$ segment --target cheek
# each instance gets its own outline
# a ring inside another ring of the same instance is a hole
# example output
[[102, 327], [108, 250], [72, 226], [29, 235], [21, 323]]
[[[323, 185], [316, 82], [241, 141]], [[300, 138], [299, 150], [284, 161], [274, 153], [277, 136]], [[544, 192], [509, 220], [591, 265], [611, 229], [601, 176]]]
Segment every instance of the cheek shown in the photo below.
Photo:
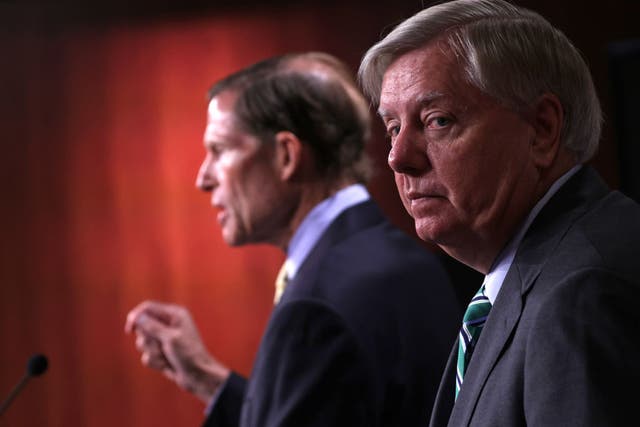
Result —
[[216, 173], [220, 176], [227, 175], [229, 171], [234, 169], [238, 167], [238, 161], [237, 157], [231, 152], [226, 152], [221, 156], [216, 163], [215, 168]]
[[500, 196], [499, 189], [508, 174], [507, 164], [502, 161], [500, 152], [493, 153], [488, 150], [470, 150], [461, 154], [454, 159], [449, 159], [442, 164], [440, 179], [447, 190], [447, 197], [454, 209], [458, 218], [465, 223], [472, 223], [485, 220], [486, 216], [493, 212]]
[[466, 167], [454, 168], [449, 168], [446, 174], [442, 178], [444, 186], [447, 191], [447, 199], [460, 216], [474, 216], [479, 208], [480, 200], [484, 198], [483, 193], [484, 184], [487, 180], [487, 174], [471, 165], [466, 165]]
[[219, 184], [220, 191], [228, 197], [231, 196], [231, 200], [227, 200], [228, 203], [233, 203], [235, 198], [240, 196], [243, 185], [242, 181], [243, 177], [243, 165], [239, 158], [232, 153], [225, 153], [219, 160], [216, 165], [215, 170], [216, 177]]
[[242, 167], [236, 168], [227, 171], [228, 175], [229, 189], [230, 202], [235, 206], [236, 214], [240, 217], [247, 227], [258, 218], [268, 216], [269, 212], [277, 205], [278, 200], [274, 198], [274, 184], [272, 176], [257, 165], [244, 163]]
[[217, 181], [221, 187], [225, 188], [228, 180], [228, 173], [226, 169], [219, 167], [218, 166], [215, 170], [215, 174]]
[[481, 195], [482, 187], [488, 173], [494, 173], [493, 168], [483, 161], [478, 161], [477, 154], [461, 144], [457, 147], [451, 147], [441, 150], [434, 150], [430, 153], [433, 169], [431, 180], [437, 191], [443, 198], [441, 206], [433, 215], [440, 217], [445, 221], [456, 221], [473, 216], [477, 211], [478, 199]]

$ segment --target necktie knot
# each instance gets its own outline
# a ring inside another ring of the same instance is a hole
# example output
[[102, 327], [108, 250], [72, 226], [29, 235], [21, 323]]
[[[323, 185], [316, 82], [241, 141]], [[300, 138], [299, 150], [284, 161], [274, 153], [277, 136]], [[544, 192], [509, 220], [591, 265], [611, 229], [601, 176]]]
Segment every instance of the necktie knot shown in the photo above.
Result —
[[280, 269], [276, 279], [275, 286], [274, 305], [278, 304], [286, 287], [288, 283], [291, 270], [292, 266], [291, 261], [287, 259], [283, 264]]
[[485, 293], [485, 286], [484, 283], [472, 299], [463, 317], [463, 323], [459, 333], [458, 342], [458, 354], [456, 378], [456, 399], [462, 385], [463, 379], [470, 361], [472, 355], [490, 311], [491, 307], [491, 303]]

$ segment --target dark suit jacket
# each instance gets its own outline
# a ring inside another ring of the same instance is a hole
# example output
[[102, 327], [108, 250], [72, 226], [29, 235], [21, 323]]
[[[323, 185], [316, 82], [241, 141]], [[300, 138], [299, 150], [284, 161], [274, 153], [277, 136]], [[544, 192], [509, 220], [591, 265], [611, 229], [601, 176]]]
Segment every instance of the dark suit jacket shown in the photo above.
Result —
[[426, 425], [451, 342], [455, 339], [462, 312], [438, 259], [385, 220], [374, 202], [368, 201], [347, 209], [328, 228], [287, 287], [279, 304], [275, 307], [265, 333], [248, 383], [234, 373], [225, 387], [204, 425], [211, 426], [237, 426], [239, 417], [242, 427], [304, 427], [311, 426], [334, 427], [419, 426]]
[[618, 192], [611, 192], [591, 168], [583, 168], [556, 193], [534, 221], [524, 238], [493, 306], [469, 365], [460, 394], [452, 410], [454, 396], [455, 356], [451, 354], [434, 409], [431, 426], [605, 426], [621, 426], [638, 425], [637, 402], [640, 373], [640, 309], [640, 206]]

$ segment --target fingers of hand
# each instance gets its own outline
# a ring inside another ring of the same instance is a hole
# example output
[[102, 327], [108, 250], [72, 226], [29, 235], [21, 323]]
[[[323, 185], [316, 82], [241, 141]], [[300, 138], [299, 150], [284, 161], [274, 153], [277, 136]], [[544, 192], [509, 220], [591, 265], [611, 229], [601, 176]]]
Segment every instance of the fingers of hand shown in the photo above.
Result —
[[125, 324], [125, 332], [130, 333], [134, 331], [139, 318], [149, 310], [151, 306], [155, 305], [156, 303], [149, 301], [144, 301], [135, 307], [128, 313]]
[[155, 338], [162, 341], [162, 337], [168, 334], [171, 327], [160, 320], [144, 312], [136, 317], [133, 328], [135, 331]]
[[153, 354], [148, 352], [144, 352], [141, 356], [141, 363], [149, 368], [165, 372], [166, 371], [173, 372], [173, 368], [162, 354]]
[[177, 326], [183, 321], [191, 320], [188, 310], [181, 306], [153, 301], [148, 300], [139, 304], [128, 313], [125, 325], [125, 332], [130, 333], [137, 327], [141, 317], [144, 316], [150, 317], [165, 325]]
[[144, 365], [157, 370], [172, 370], [171, 366], [162, 350], [162, 346], [159, 340], [150, 336], [141, 333], [137, 333], [136, 344], [137, 349], [141, 352], [141, 361]]

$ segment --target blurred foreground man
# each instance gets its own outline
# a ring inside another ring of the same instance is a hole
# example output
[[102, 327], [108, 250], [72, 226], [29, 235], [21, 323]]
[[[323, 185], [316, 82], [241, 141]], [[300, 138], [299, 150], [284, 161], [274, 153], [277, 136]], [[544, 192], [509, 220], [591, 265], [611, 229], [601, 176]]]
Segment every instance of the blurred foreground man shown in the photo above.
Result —
[[369, 173], [364, 151], [370, 123], [368, 106], [345, 66], [328, 54], [312, 53], [271, 58], [225, 78], [211, 89], [204, 143], [207, 153], [197, 178], [197, 186], [211, 194], [211, 203], [217, 210], [224, 240], [232, 246], [266, 242], [284, 250], [287, 258], [277, 282], [276, 303], [248, 380], [232, 372], [209, 354], [185, 308], [148, 301], [131, 310], [125, 329], [136, 332], [143, 363], [160, 371], [209, 404], [206, 426], [281, 427], [342, 426], [382, 427], [426, 425], [450, 345], [462, 316], [447, 278], [437, 258], [387, 222], [363, 185]]
[[639, 302], [640, 294], [640, 207], [622, 194], [610, 191], [594, 170], [585, 165], [597, 149], [601, 127], [601, 111], [588, 68], [571, 42], [538, 14], [500, 0], [459, 0], [430, 7], [407, 19], [367, 52], [358, 73], [364, 90], [378, 107], [390, 140], [389, 164], [395, 173], [398, 190], [421, 238], [432, 241], [453, 257], [486, 275], [484, 284], [472, 300], [446, 368], [431, 419], [431, 426], [620, 426], [637, 424], [637, 391], [640, 378]]

